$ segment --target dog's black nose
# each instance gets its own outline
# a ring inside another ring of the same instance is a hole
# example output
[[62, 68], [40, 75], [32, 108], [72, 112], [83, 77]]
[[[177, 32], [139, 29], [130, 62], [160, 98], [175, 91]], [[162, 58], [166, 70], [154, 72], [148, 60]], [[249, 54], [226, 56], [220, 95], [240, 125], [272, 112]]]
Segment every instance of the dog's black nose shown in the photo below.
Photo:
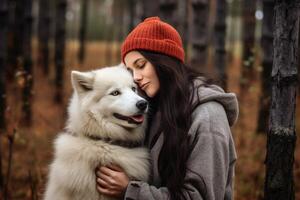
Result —
[[141, 100], [136, 103], [137, 108], [141, 110], [142, 111], [143, 111], [147, 108], [148, 102], [144, 100]]

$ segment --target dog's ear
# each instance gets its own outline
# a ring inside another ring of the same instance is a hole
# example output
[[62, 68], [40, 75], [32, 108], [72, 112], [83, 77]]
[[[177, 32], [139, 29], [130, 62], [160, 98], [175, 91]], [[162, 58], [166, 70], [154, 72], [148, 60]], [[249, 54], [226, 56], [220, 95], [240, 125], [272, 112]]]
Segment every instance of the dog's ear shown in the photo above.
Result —
[[71, 77], [72, 85], [74, 89], [75, 90], [79, 93], [81, 93], [89, 91], [93, 89], [94, 78], [95, 74], [92, 72], [86, 72], [72, 71], [71, 73]]

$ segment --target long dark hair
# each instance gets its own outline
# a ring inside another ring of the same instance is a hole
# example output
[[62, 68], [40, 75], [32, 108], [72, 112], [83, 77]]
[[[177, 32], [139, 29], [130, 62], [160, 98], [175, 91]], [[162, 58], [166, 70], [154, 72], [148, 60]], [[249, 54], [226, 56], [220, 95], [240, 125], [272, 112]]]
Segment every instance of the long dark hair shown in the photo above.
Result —
[[186, 174], [187, 168], [186, 164], [189, 156], [195, 144], [197, 138], [190, 138], [188, 131], [191, 125], [192, 121], [193, 102], [197, 96], [195, 98], [195, 91], [198, 88], [192, 83], [195, 79], [202, 75], [202, 74], [185, 65], [177, 59], [169, 56], [153, 52], [145, 51], [139, 51], [154, 67], [160, 82], [160, 88], [158, 93], [151, 102], [161, 113], [160, 127], [157, 134], [164, 133], [164, 142], [158, 160], [158, 169], [161, 180], [161, 185], [167, 187], [169, 191], [172, 200], [182, 199], [184, 197], [182, 189], [184, 185], [184, 178]]

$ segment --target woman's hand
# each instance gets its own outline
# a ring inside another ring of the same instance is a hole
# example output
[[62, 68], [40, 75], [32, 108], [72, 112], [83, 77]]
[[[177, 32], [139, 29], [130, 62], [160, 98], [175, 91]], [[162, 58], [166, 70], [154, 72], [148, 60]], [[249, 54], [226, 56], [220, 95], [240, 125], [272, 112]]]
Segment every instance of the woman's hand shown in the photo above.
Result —
[[105, 167], [103, 166], [101, 167], [96, 169], [96, 176], [97, 190], [102, 194], [114, 197], [121, 197], [123, 196], [125, 192], [129, 182], [129, 178], [125, 173], [121, 167], [114, 165], [110, 165]]

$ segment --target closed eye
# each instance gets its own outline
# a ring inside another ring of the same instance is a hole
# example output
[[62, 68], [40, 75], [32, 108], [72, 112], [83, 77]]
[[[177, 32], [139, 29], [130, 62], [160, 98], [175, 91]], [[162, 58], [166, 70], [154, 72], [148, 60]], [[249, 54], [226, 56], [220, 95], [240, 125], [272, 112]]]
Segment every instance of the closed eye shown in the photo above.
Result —
[[140, 62], [137, 66], [138, 69], [143, 69], [145, 67], [146, 63], [146, 61], [142, 62]]
[[115, 96], [117, 96], [121, 94], [121, 92], [117, 90], [116, 90], [112, 92], [111, 91], [110, 95]]
[[136, 87], [132, 87], [132, 89], [135, 93], [137, 89]]

